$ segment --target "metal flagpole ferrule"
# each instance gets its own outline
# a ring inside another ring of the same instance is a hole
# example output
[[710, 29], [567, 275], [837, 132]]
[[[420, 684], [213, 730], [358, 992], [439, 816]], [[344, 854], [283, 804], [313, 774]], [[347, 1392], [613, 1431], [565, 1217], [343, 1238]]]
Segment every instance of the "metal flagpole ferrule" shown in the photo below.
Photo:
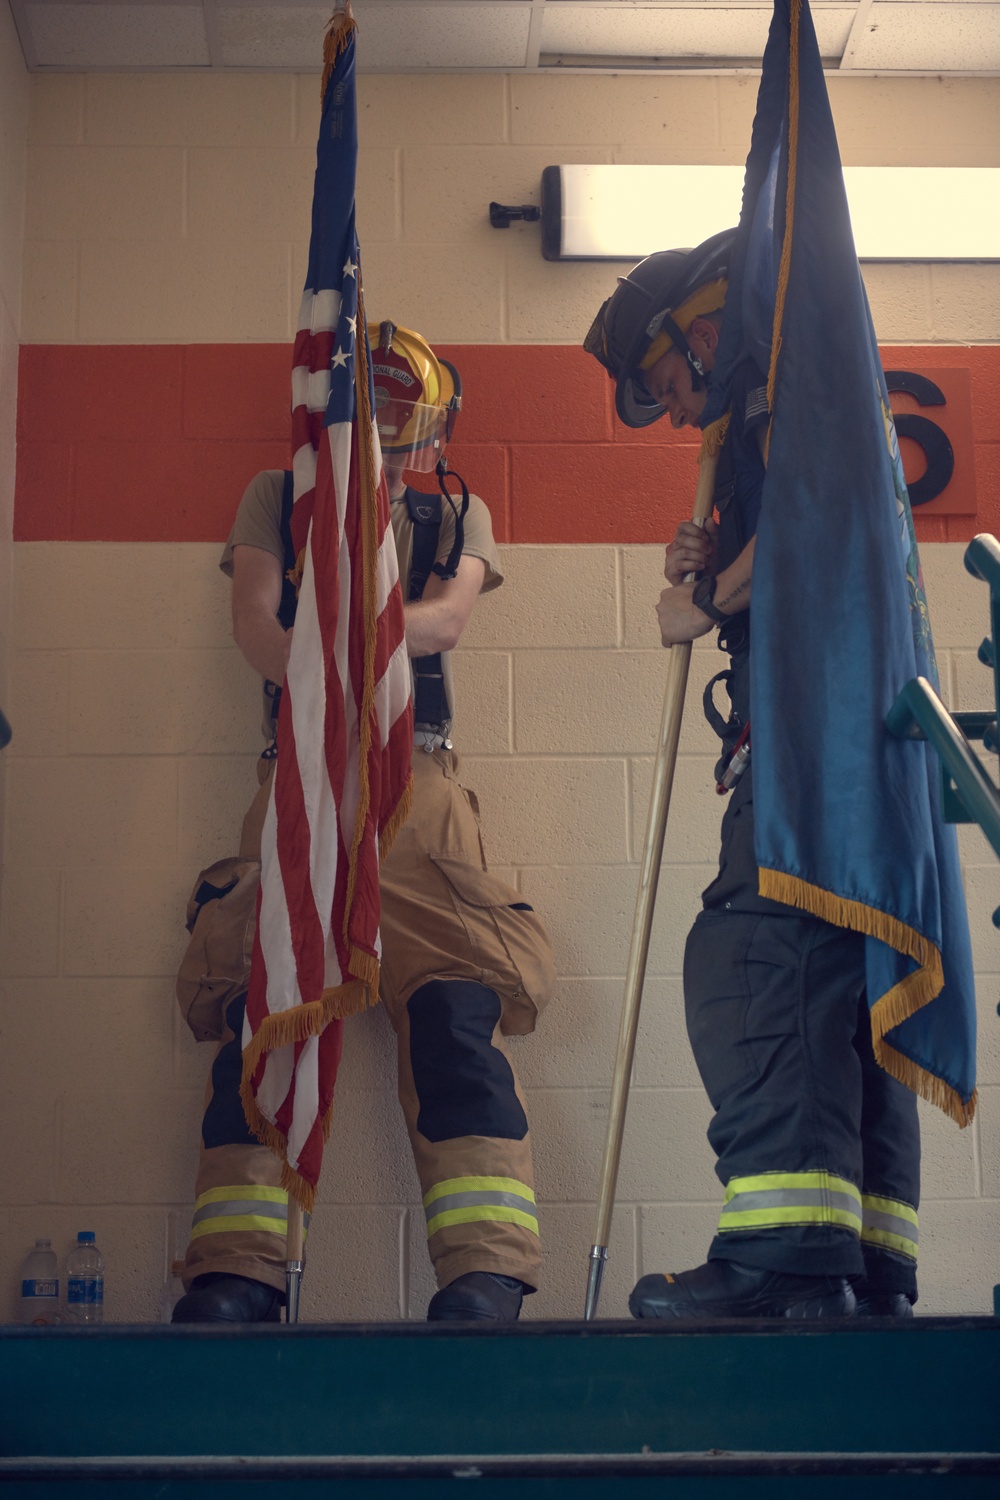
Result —
[[302, 1273], [304, 1265], [302, 1260], [290, 1261], [286, 1262], [286, 1295], [285, 1322], [289, 1324], [297, 1323], [299, 1315], [299, 1305]]
[[607, 1246], [594, 1245], [590, 1252], [590, 1265], [584, 1315], [585, 1320], [592, 1320], [596, 1315], [608, 1253]]

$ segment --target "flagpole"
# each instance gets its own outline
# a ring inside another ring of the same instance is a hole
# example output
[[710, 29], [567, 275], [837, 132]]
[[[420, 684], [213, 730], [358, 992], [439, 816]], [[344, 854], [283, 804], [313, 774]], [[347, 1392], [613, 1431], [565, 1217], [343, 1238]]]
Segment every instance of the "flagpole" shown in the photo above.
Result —
[[286, 1256], [286, 1302], [285, 1321], [289, 1324], [297, 1323], [299, 1314], [299, 1300], [303, 1267], [304, 1224], [302, 1206], [289, 1194], [288, 1205]]
[[[608, 1124], [601, 1173], [594, 1240], [591, 1250], [584, 1318], [589, 1321], [596, 1316], [607, 1255], [647, 958], [693, 643], [685, 642], [672, 645], [652, 786], [631, 943], [624, 989]], [[693, 511], [693, 520], [702, 526], [712, 512], [718, 451], [702, 457]]]

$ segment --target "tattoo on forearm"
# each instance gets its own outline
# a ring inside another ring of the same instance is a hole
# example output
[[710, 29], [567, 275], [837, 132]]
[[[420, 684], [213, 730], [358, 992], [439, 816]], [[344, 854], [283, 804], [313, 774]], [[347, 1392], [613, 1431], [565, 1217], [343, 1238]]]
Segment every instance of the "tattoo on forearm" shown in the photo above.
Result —
[[749, 592], [750, 586], [750, 580], [749, 578], [738, 584], [723, 598], [715, 600], [717, 607], [725, 611], [729, 606], [739, 600], [741, 596]]

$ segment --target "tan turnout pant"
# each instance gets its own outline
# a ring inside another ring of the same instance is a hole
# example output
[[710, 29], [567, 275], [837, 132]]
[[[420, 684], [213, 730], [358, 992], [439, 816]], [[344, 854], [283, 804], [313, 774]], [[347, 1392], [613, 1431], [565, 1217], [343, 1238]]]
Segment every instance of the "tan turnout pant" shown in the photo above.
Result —
[[[515, 890], [486, 871], [475, 796], [459, 781], [459, 760], [455, 751], [415, 749], [413, 807], [380, 874], [382, 946], [381, 994], [398, 1039], [398, 1093], [410, 1138], [427, 1220], [428, 1248], [440, 1287], [471, 1270], [499, 1272], [537, 1287], [540, 1256], [530, 1145], [524, 1102], [504, 1036], [530, 1032], [554, 985], [551, 947], [541, 921]], [[208, 1085], [194, 1224], [186, 1262], [185, 1284], [208, 1271], [249, 1276], [284, 1290], [287, 1196], [280, 1187], [280, 1162], [247, 1132], [238, 1095], [241, 1044], [230, 1026], [220, 1041]], [[241, 855], [257, 856], [269, 788], [266, 778], [244, 821]], [[243, 1002], [234, 1002], [228, 1014], [240, 1026]]]

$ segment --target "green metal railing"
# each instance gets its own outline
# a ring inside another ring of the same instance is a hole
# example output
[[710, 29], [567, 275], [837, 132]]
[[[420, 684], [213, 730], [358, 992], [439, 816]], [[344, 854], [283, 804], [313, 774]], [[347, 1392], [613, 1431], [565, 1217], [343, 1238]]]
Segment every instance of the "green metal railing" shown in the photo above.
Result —
[[[991, 634], [980, 644], [978, 659], [993, 672], [995, 706], [992, 710], [949, 713], [931, 684], [921, 676], [906, 684], [889, 711], [886, 723], [891, 733], [901, 738], [927, 739], [937, 751], [942, 764], [944, 817], [951, 823], [977, 822], [1000, 858], [1000, 793], [973, 749], [970, 741], [981, 741], [986, 750], [1000, 754], [998, 723], [1000, 716], [1000, 663], [996, 646], [1000, 631], [1000, 541], [985, 533], [971, 540], [964, 557], [966, 570], [989, 585]], [[1000, 907], [994, 914], [994, 924], [1000, 926]]]

